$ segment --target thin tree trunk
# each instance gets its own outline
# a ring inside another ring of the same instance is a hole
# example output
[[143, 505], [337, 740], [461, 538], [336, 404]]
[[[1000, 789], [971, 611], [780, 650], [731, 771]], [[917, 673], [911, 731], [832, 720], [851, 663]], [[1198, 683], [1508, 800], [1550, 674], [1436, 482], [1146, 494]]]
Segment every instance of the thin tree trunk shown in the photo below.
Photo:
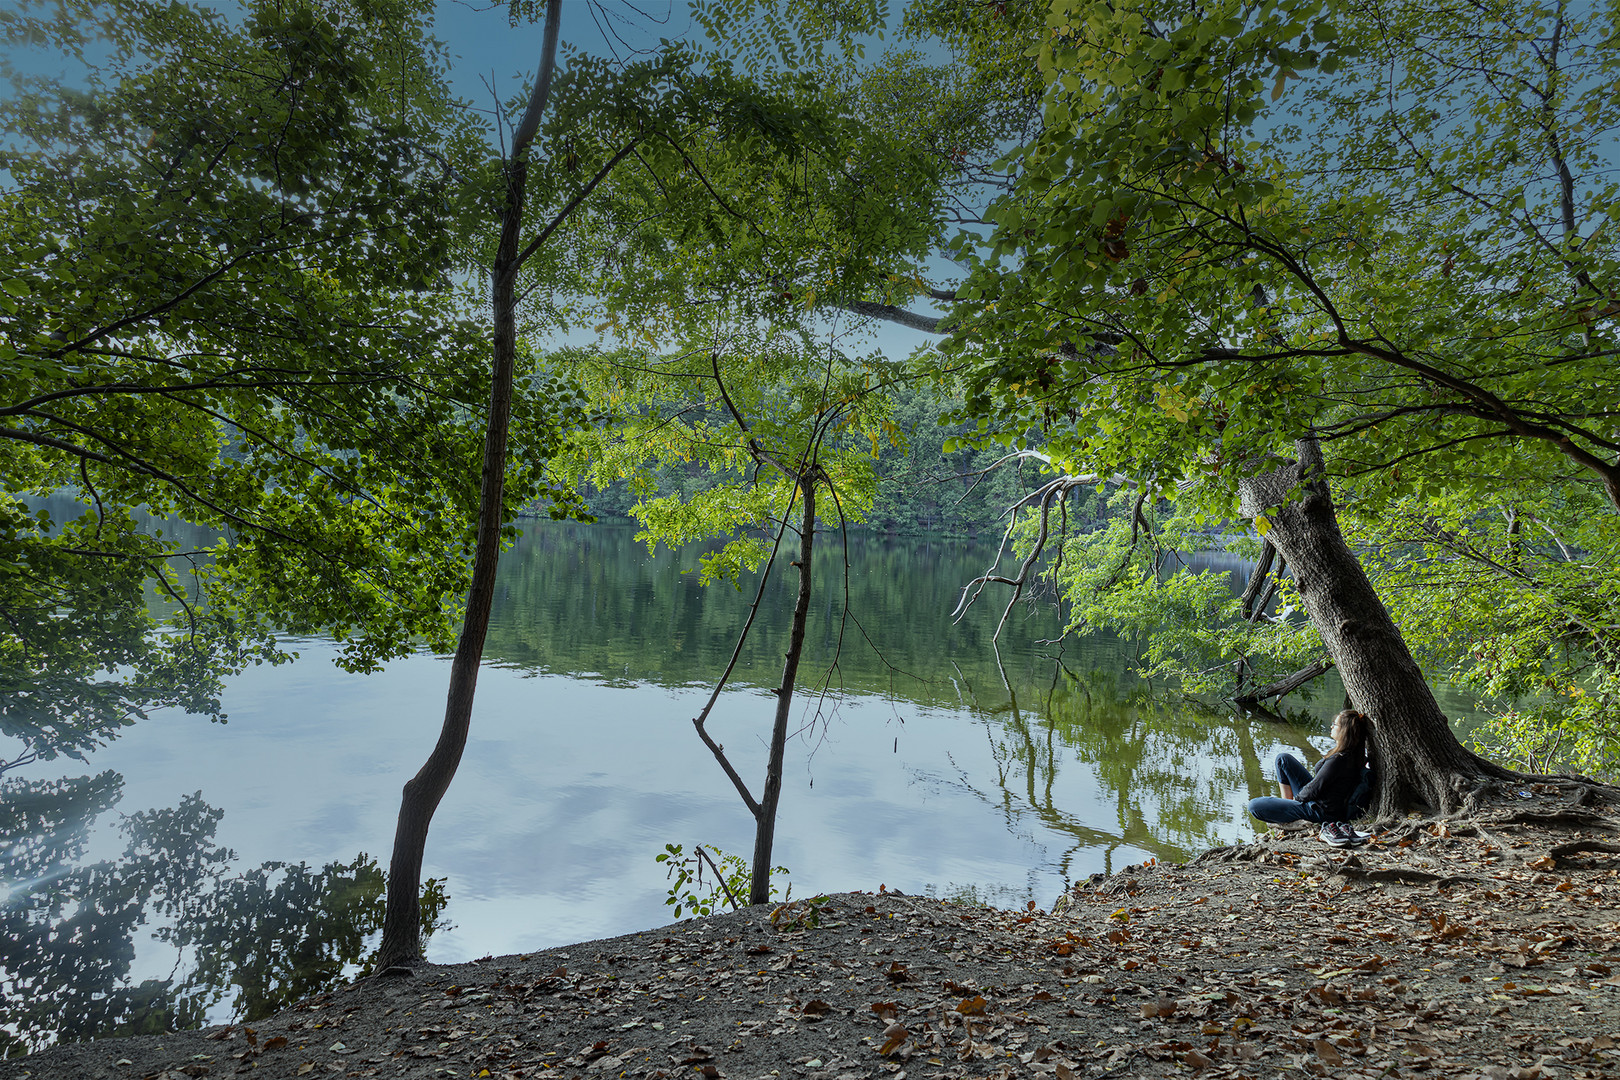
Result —
[[519, 125], [507, 170], [500, 233], [491, 276], [493, 335], [492, 384], [484, 448], [474, 560], [462, 631], [452, 663], [444, 721], [435, 748], [417, 774], [404, 786], [389, 870], [382, 940], [375, 968], [380, 973], [421, 962], [420, 884], [425, 847], [431, 820], [458, 768], [466, 743], [496, 584], [503, 519], [506, 455], [516, 359], [516, 278], [521, 264], [519, 245], [526, 196], [527, 152], [549, 93], [560, 22], [561, 0], [552, 0], [548, 9], [541, 66], [529, 107]]
[[1459, 744], [1404, 641], [1339, 529], [1319, 445], [1312, 439], [1297, 442], [1298, 461], [1239, 483], [1242, 514], [1270, 525], [1265, 537], [1290, 564], [1298, 591], [1341, 676], [1350, 699], [1375, 722], [1371, 759], [1379, 777], [1377, 810], [1383, 814], [1412, 809], [1452, 812], [1492, 781], [1517, 775], [1477, 756]]
[[799, 584], [781, 683], [776, 693], [778, 699], [772, 732], [766, 778], [756, 815], [756, 837], [753, 857], [750, 904], [764, 904], [770, 901], [770, 875], [775, 826], [782, 785], [786, 742], [796, 676], [803, 650], [812, 592], [812, 560], [814, 540], [817, 471], [812, 467], [799, 475], [798, 481], [803, 497], [801, 548], [798, 561]]

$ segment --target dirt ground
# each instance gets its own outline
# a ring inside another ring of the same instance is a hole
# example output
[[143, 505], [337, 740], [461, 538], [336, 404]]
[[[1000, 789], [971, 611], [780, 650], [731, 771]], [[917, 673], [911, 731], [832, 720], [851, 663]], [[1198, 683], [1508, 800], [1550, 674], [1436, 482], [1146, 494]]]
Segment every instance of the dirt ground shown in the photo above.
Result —
[[305, 1002], [259, 1023], [72, 1045], [0, 1064], [0, 1080], [179, 1080], [197, 1077], [599, 1078], [785, 1080], [1164, 1077], [1387, 1076], [1545, 1080], [1620, 1078], [1620, 820], [1572, 804], [1547, 785], [1515, 805], [1467, 822], [1401, 821], [1358, 850], [1331, 849], [1303, 830], [1211, 852], [1186, 865], [1141, 865], [1078, 885], [1048, 912], [976, 908], [890, 892], [841, 894], [780, 908], [758, 907], [616, 938], [364, 982]]

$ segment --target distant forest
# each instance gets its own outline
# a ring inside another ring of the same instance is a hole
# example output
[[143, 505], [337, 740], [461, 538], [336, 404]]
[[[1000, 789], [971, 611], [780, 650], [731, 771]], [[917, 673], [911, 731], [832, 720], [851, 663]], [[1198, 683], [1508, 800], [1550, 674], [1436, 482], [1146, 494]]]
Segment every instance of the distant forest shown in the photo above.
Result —
[[[887, 534], [919, 534], [987, 537], [1001, 534], [1007, 526], [1008, 511], [1038, 485], [1039, 465], [1031, 460], [1002, 462], [998, 451], [965, 449], [947, 453], [942, 449], [947, 439], [965, 434], [971, 425], [941, 420], [958, 403], [928, 386], [899, 385], [890, 391], [891, 420], [902, 436], [877, 446], [878, 487], [870, 514], [849, 527]], [[735, 478], [695, 462], [666, 464], [655, 471], [657, 496], [692, 494], [734, 482]], [[603, 488], [587, 487], [581, 494], [598, 520], [629, 519], [640, 498], [627, 480]], [[1091, 529], [1107, 515], [1106, 493], [1092, 489], [1069, 497], [1070, 524]], [[830, 524], [837, 518], [825, 515], [822, 520]]]

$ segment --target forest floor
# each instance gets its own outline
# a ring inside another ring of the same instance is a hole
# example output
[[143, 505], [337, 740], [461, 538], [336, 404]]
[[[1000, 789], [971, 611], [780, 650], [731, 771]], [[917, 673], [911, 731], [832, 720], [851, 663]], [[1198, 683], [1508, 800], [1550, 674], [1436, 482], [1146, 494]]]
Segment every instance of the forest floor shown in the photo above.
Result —
[[816, 1080], [944, 1080], [957, 1077], [1266, 1077], [1279, 1075], [1537, 1080], [1620, 1077], [1620, 821], [1572, 804], [1552, 785], [1534, 785], [1520, 802], [1466, 821], [1400, 821], [1357, 850], [1331, 849], [1303, 829], [1208, 853], [1185, 865], [1145, 864], [1079, 885], [1052, 912], [998, 910], [879, 891], [732, 912], [611, 939], [367, 981], [309, 1000], [257, 1023], [63, 1046], [0, 1064], [0, 1080], [179, 1080], [204, 1076], [327, 1077]]

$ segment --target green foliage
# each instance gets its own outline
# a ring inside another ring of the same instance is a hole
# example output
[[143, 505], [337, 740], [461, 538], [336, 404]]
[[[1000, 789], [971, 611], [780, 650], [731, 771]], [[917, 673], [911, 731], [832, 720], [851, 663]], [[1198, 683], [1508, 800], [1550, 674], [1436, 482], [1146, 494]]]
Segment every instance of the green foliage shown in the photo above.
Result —
[[[882, 533], [975, 536], [1000, 535], [1006, 529], [1006, 511], [1025, 495], [1039, 474], [1024, 462], [1003, 467], [997, 452], [963, 446], [946, 452], [945, 445], [967, 433], [964, 424], [947, 424], [940, 418], [955, 403], [935, 386], [919, 377], [900, 380], [881, 391], [887, 403], [886, 419], [880, 423], [873, 467], [875, 484], [872, 505], [859, 527]], [[710, 471], [699, 458], [667, 457], [651, 460], [631, 474], [597, 488], [594, 484], [582, 494], [596, 516], [631, 517], [640, 499], [671, 498], [683, 504], [712, 489], [738, 482], [740, 473]], [[871, 450], [871, 439], [862, 432], [846, 428], [836, 432], [831, 442], [843, 451]], [[1087, 520], [1101, 515], [1101, 498], [1077, 499], [1073, 512]]]
[[[987, 536], [1000, 534], [1006, 529], [1008, 509], [1018, 503], [1033, 485], [1038, 472], [1026, 463], [1001, 464], [998, 452], [956, 445], [967, 425], [945, 422], [942, 418], [957, 402], [918, 375], [884, 391], [889, 401], [888, 421], [896, 433], [881, 442], [875, 466], [877, 481], [873, 504], [864, 522], [867, 528], [884, 532]], [[1091, 516], [1099, 510], [1100, 500], [1087, 500], [1075, 503], [1076, 514]]]
[[[0, 598], [0, 729], [47, 755], [83, 753], [153, 707], [175, 705], [218, 716], [218, 677], [249, 663], [279, 660], [277, 632], [334, 636], [345, 667], [363, 671], [420, 644], [451, 645], [477, 498], [488, 331], [458, 287], [463, 235], [489, 177], [481, 129], [468, 123], [442, 84], [444, 55], [426, 34], [431, 4], [410, 0], [255, 3], [235, 22], [184, 4], [77, 0], [66, 5], [25, 3], [5, 18], [8, 35], [85, 63], [79, 86], [20, 76], [0, 108], [0, 166], [8, 181], [0, 200]], [[531, 367], [517, 407], [509, 499], [572, 506], [572, 493], [546, 489], [539, 470], [578, 406], [567, 384]], [[216, 529], [223, 538], [204, 550], [137, 528], [136, 507]], [[86, 512], [57, 521], [26, 500], [61, 490], [78, 491]], [[174, 605], [161, 619], [147, 607], [148, 590]]]
[[[1061, 0], [1038, 17], [1030, 5], [917, 5], [915, 21], [1012, 93], [1032, 76], [996, 42], [1011, 37], [1037, 62], [1042, 126], [1003, 160], [1013, 185], [951, 249], [970, 269], [946, 351], [981, 443], [1040, 447], [1067, 473], [1100, 475], [1172, 501], [1196, 526], [1233, 519], [1237, 483], [1307, 434], [1322, 439], [1347, 532], [1373, 552], [1373, 579], [1426, 662], [1492, 695], [1520, 695], [1527, 705], [1502, 721], [1524, 733], [1546, 717], [1548, 738], [1585, 763], [1601, 761], [1611, 735], [1612, 627], [1619, 621], [1612, 524], [1620, 497], [1620, 369], [1613, 363], [1617, 256], [1610, 136], [1620, 118], [1614, 5], [1398, 4], [1369, 8], [1321, 0], [1187, 6], [1148, 0], [1106, 6]], [[1156, 634], [1155, 666], [1215, 686], [1221, 664], [1260, 653], [1285, 666], [1313, 649], [1308, 634], [1275, 624], [1253, 632], [1232, 620], [1218, 588], [1139, 569], [1098, 593], [1096, 568], [1119, 560], [1118, 523], [1065, 561], [1060, 575], [1086, 621]], [[1474, 557], [1511, 516], [1565, 535], [1563, 552], [1546, 543], [1534, 569]], [[1427, 521], [1463, 540], [1461, 549], [1406, 527]], [[1523, 695], [1553, 695], [1550, 712]]]
[[1620, 600], [1615, 568], [1620, 559], [1620, 521], [1589, 488], [1562, 491], [1526, 484], [1485, 501], [1439, 497], [1395, 502], [1376, 515], [1357, 515], [1348, 521], [1387, 597], [1387, 603], [1421, 663], [1492, 702], [1496, 715], [1472, 736], [1478, 745], [1537, 769], [1572, 769], [1607, 777], [1620, 776], [1620, 699], [1616, 660], [1620, 655], [1615, 616]]
[[[1037, 57], [1046, 79], [1045, 129], [1013, 156], [1019, 187], [990, 212], [997, 229], [983, 251], [969, 234], [957, 249], [976, 269], [961, 293], [979, 304], [958, 326], [958, 346], [973, 345], [967, 409], [1012, 435], [1039, 421], [1050, 448], [1079, 471], [1145, 473], [1158, 492], [1189, 481], [1181, 497], [1227, 512], [1234, 481], [1253, 459], [1308, 431], [1333, 440], [1328, 459], [1344, 474], [1375, 474], [1357, 489], [1363, 500], [1425, 493], [1442, 484], [1488, 492], [1502, 472], [1543, 476], [1558, 461], [1605, 476], [1617, 387], [1602, 309], [1616, 253], [1599, 142], [1615, 118], [1611, 12], [1509, 6], [1491, 15], [1465, 5], [1405, 5], [1381, 20], [1335, 4], [1224, 4], [1196, 9], [1150, 3], [1104, 6], [1058, 3]], [[1533, 115], [1508, 82], [1545, 96]], [[1499, 63], [1507, 83], [1486, 81]]]
[[[741, 856], [725, 853], [711, 845], [707, 850], [713, 860], [712, 864], [701, 855], [705, 848], [696, 845], [692, 854], [685, 855], [683, 845], [665, 844], [665, 851], [654, 858], [656, 862], [667, 864], [666, 878], [671, 884], [665, 903], [674, 909], [674, 918], [707, 916], [716, 913], [723, 901], [730, 903], [726, 892], [738, 904], [745, 904], [750, 894], [752, 878], [749, 862]], [[789, 873], [786, 867], [779, 866], [771, 869], [770, 895], [774, 901], [779, 893], [776, 880], [779, 876], [785, 879]], [[791, 882], [780, 895], [784, 902], [791, 898]], [[718, 880], [714, 875], [717, 866], [721, 875]], [[708, 881], [703, 880], [706, 868], [709, 875]]]
[[[1262, 685], [1300, 668], [1323, 652], [1319, 636], [1300, 618], [1243, 619], [1226, 571], [1193, 571], [1184, 565], [1186, 555], [1217, 548], [1219, 537], [1208, 534], [1193, 515], [1179, 512], [1173, 503], [1148, 499], [1131, 488], [1118, 488], [1108, 497], [1109, 516], [1096, 527], [1067, 535], [1047, 572], [1060, 596], [1069, 604], [1068, 628], [1072, 633], [1105, 630], [1139, 644], [1141, 673], [1148, 678], [1173, 677], [1186, 692], [1224, 694], [1231, 690], [1237, 670]], [[1029, 545], [1035, 524], [1027, 519], [1016, 539]], [[1280, 606], [1285, 609], [1293, 605], [1285, 583]]]
[[[727, 543], [702, 555], [701, 579], [737, 581], [740, 573], [757, 568], [770, 553], [769, 540], [797, 495], [799, 470], [816, 476], [815, 484], [833, 493], [835, 502], [823, 504], [825, 521], [859, 520], [871, 502], [875, 481], [873, 444], [884, 424], [883, 401], [865, 389], [884, 363], [879, 356], [852, 360], [836, 354], [817, 356], [792, 335], [738, 332], [717, 348], [662, 357], [625, 353], [575, 357], [570, 368], [601, 404], [618, 412], [613, 423], [580, 431], [570, 453], [552, 466], [567, 483], [587, 478], [599, 486], [626, 479], [638, 498], [631, 510], [649, 547], [662, 543], [672, 547], [722, 537]], [[696, 465], [722, 481], [670, 493], [656, 488], [657, 473], [671, 463]], [[834, 442], [833, 433], [860, 436]]]

